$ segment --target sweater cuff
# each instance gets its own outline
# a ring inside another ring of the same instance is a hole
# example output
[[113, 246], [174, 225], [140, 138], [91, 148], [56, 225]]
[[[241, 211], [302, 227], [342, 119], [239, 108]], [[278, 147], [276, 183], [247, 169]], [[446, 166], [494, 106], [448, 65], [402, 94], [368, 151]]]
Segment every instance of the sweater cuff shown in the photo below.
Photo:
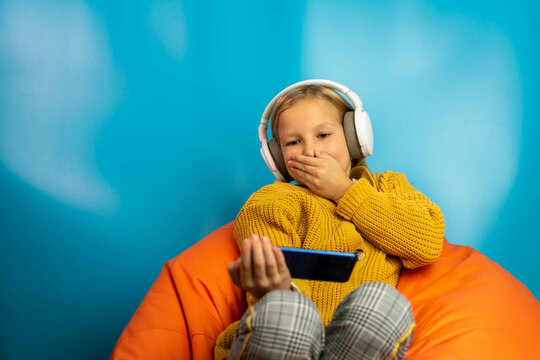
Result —
[[371, 194], [376, 192], [375, 188], [367, 178], [361, 178], [347, 191], [340, 201], [337, 206], [337, 213], [341, 216], [347, 220], [351, 220], [354, 215], [358, 210], [358, 209], [365, 199]]

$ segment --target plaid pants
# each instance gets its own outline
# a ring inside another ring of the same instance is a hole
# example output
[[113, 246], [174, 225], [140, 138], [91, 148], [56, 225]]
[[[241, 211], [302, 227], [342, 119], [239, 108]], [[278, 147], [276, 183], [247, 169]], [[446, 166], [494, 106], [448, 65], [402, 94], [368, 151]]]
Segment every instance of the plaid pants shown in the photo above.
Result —
[[291, 291], [272, 291], [265, 295], [252, 307], [247, 310], [239, 323], [228, 359], [403, 359], [410, 345], [414, 324], [411, 306], [408, 300], [389, 284], [373, 282], [361, 286], [346, 296], [337, 308], [329, 325], [324, 329], [318, 310], [311, 300], [299, 293]]

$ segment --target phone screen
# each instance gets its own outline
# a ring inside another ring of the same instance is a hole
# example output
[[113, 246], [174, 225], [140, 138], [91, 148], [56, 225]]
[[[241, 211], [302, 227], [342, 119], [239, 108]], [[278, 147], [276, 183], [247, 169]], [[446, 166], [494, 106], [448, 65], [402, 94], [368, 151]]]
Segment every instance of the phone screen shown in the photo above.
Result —
[[286, 248], [280, 247], [283, 253], [292, 278], [339, 282], [345, 282], [349, 279], [357, 259], [357, 255], [353, 253], [348, 253], [328, 251], [293, 248]]

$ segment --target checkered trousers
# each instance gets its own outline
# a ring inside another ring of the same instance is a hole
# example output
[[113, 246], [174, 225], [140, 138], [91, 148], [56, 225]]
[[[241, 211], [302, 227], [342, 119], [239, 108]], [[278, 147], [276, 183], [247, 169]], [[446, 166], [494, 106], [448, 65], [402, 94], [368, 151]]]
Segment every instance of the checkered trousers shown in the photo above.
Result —
[[414, 323], [411, 306], [408, 300], [390, 285], [383, 283], [369, 283], [359, 287], [348, 295], [337, 308], [330, 324], [324, 329], [318, 310], [311, 300], [299, 293], [291, 291], [272, 291], [265, 295], [253, 306], [248, 309], [240, 321], [228, 359], [403, 359], [410, 345]]

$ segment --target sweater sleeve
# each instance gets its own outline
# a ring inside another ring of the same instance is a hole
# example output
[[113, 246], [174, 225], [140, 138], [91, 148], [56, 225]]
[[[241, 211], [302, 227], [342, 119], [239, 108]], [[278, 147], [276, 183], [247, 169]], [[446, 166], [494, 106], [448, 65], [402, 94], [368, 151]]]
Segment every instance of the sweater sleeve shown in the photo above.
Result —
[[[251, 197], [240, 211], [236, 219], [234, 229], [234, 237], [238, 245], [245, 239], [254, 234], [261, 236], [267, 236], [272, 244], [276, 246], [302, 248], [309, 229], [309, 223], [303, 215], [307, 210], [305, 201], [301, 201], [302, 193], [290, 191], [285, 187], [290, 185], [277, 185], [273, 184], [262, 188]], [[295, 283], [301, 293], [308, 296], [312, 293], [307, 280], [295, 279]], [[248, 305], [254, 304], [257, 300], [248, 294]]]
[[[288, 201], [278, 190], [268, 187], [261, 189], [251, 197], [240, 211], [235, 222], [234, 233], [234, 237], [238, 245], [245, 239], [254, 234], [261, 236], [267, 236], [274, 245], [278, 246], [297, 247], [301, 247], [302, 242], [299, 230], [297, 226], [297, 219], [294, 201]], [[292, 206], [285, 206], [288, 202]]]
[[440, 208], [412, 186], [403, 174], [388, 171], [384, 173], [372, 175], [364, 168], [360, 172], [361, 177], [348, 191], [337, 206], [337, 212], [344, 218], [353, 222], [360, 233], [370, 242], [388, 254], [401, 258], [405, 267], [414, 268], [432, 263], [438, 259], [442, 250], [445, 224]]

